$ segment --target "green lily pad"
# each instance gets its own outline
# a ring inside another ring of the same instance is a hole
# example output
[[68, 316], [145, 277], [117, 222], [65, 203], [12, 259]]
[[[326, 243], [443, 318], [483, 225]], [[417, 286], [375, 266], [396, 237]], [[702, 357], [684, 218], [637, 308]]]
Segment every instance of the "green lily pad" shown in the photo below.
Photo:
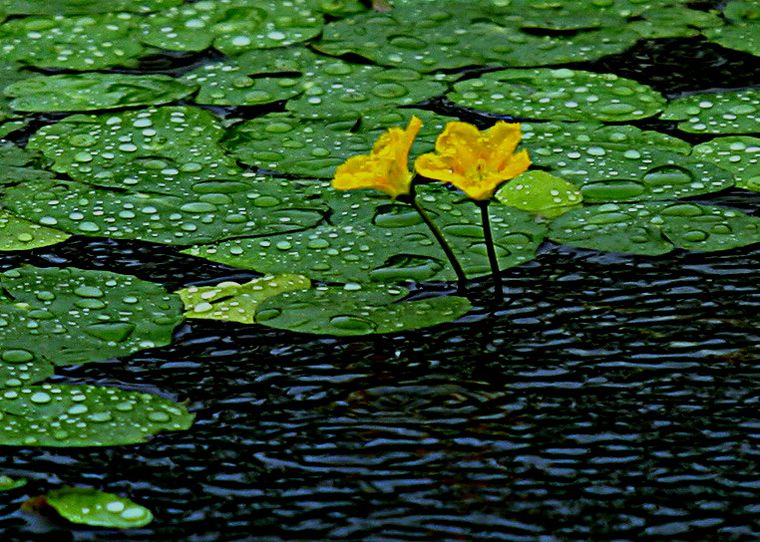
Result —
[[150, 510], [133, 502], [127, 498], [89, 488], [77, 487], [64, 487], [53, 491], [44, 496], [45, 503], [54, 509], [63, 518], [73, 523], [101, 527], [122, 529], [137, 528], [148, 525], [154, 518]]
[[172, 245], [184, 245], [216, 241], [240, 236], [269, 235], [312, 227], [323, 219], [323, 208], [319, 201], [308, 201], [292, 181], [262, 177], [249, 179], [197, 182], [193, 184], [191, 193], [174, 196], [163, 194], [97, 188], [90, 185], [71, 181], [40, 181], [21, 184], [5, 189], [4, 204], [19, 216], [42, 225], [49, 226], [74, 234], [124, 239], [137, 239]]
[[[0, 60], [0, 122], [15, 117], [10, 105], [10, 100], [3, 95], [3, 91], [7, 86], [31, 76], [34, 73], [24, 71], [21, 66], [14, 63], [6, 62], [5, 59]], [[14, 130], [4, 126], [0, 126], [0, 138]], [[3, 19], [0, 15], [0, 21]]]
[[737, 187], [760, 192], [760, 138], [745, 136], [730, 136], [716, 138], [712, 140], [695, 146], [693, 150], [694, 157], [709, 161], [734, 174]]
[[182, 299], [186, 309], [185, 316], [189, 318], [231, 321], [247, 324], [254, 324], [257, 307], [266, 299], [286, 292], [307, 289], [311, 287], [311, 283], [307, 276], [282, 274], [277, 276], [271, 275], [254, 279], [243, 284], [231, 281], [226, 281], [214, 286], [193, 286], [182, 289], [176, 292]]
[[760, 57], [760, 9], [755, 1], [741, 0], [732, 0], [725, 5], [724, 12], [725, 17], [729, 20], [730, 24], [717, 28], [711, 28], [705, 31], [704, 35], [710, 40], [724, 47], [746, 52]]
[[476, 65], [491, 64], [505, 66], [532, 66], [587, 61], [623, 51], [635, 43], [639, 35], [626, 29], [617, 28], [613, 31], [606, 29], [584, 32], [571, 36], [546, 36], [523, 32], [512, 24], [503, 26], [461, 15], [473, 11], [471, 6], [416, 5], [399, 7], [385, 14], [371, 12], [327, 24], [322, 37], [315, 45], [318, 50], [333, 55], [357, 54], [381, 65], [406, 68], [426, 72]]
[[125, 13], [70, 17], [32, 17], [11, 19], [0, 26], [0, 47], [6, 61], [13, 61], [44, 68], [57, 68], [82, 71], [95, 70], [116, 66], [135, 66], [140, 55], [144, 54], [144, 49], [139, 43], [135, 29], [136, 16]]
[[581, 192], [571, 183], [543, 171], [534, 170], [525, 172], [502, 186], [497, 192], [495, 196], [497, 200], [505, 205], [530, 212], [538, 213], [548, 217], [556, 217], [581, 203], [583, 198]]
[[343, 17], [366, 11], [367, 7], [359, 0], [311, 0], [312, 9], [334, 17]]
[[549, 236], [554, 241], [579, 247], [605, 251], [650, 255], [662, 255], [676, 248], [704, 252], [727, 250], [760, 242], [760, 218], [749, 216], [737, 210], [688, 203], [660, 202], [646, 202], [637, 204], [607, 204], [574, 210], [558, 218], [551, 224]]
[[69, 235], [60, 231], [33, 223], [13, 215], [0, 209], [0, 252], [8, 251], [29, 250], [61, 243], [70, 237]]
[[752, 133], [757, 132], [760, 124], [760, 90], [754, 89], [693, 94], [671, 101], [667, 106], [661, 118], [665, 120], [675, 120], [680, 121], [678, 127], [683, 131], [695, 133], [730, 134]]
[[50, 361], [57, 365], [75, 364], [123, 356], [140, 350], [168, 345], [172, 338], [172, 332], [182, 319], [182, 306], [179, 298], [166, 292], [161, 286], [129, 276], [102, 271], [88, 271], [72, 268], [45, 268], [23, 267], [7, 271], [0, 276], [0, 282], [4, 295], [0, 300], [0, 366], [25, 364]]
[[409, 293], [404, 288], [390, 288], [379, 286], [365, 286], [360, 289], [332, 287], [321, 287], [317, 289], [285, 293], [268, 299], [259, 306], [257, 322], [265, 326], [297, 332], [344, 336], [390, 333], [429, 327], [455, 320], [468, 312], [472, 307], [466, 298], [457, 296], [437, 297], [416, 301], [399, 301]]
[[181, 83], [171, 77], [163, 75], [132, 75], [113, 73], [83, 73], [39, 76], [26, 79], [10, 85], [4, 89], [5, 95], [15, 98], [10, 105], [15, 111], [52, 112], [88, 111], [121, 108], [142, 105], [157, 105], [178, 100], [192, 94], [197, 87]]
[[230, 129], [222, 144], [243, 163], [282, 173], [322, 178], [330, 178], [334, 175], [336, 167], [354, 154], [368, 154], [380, 132], [392, 126], [406, 126], [413, 114], [422, 119], [423, 125], [409, 154], [413, 157], [433, 150], [435, 139], [449, 121], [454, 119], [423, 110], [409, 109], [400, 109], [386, 112], [370, 112], [358, 118], [352, 115], [344, 119], [303, 120], [286, 113], [272, 113], [246, 121]]
[[486, 73], [479, 78], [457, 82], [448, 97], [458, 105], [484, 111], [510, 115], [523, 118], [578, 121], [587, 120], [620, 121], [650, 117], [661, 110], [665, 102], [661, 95], [649, 87], [615, 75], [560, 69], [539, 68], [522, 70], [512, 69]]
[[[281, 235], [236, 239], [216, 244], [193, 247], [183, 252], [213, 261], [267, 273], [299, 273], [319, 280], [343, 282], [382, 282], [393, 283], [407, 281], [452, 280], [456, 278], [444, 254], [427, 227], [411, 206], [399, 203], [389, 203], [388, 198], [369, 191], [355, 191], [340, 193], [326, 187], [322, 192], [332, 209], [330, 223], [308, 230]], [[442, 230], [469, 277], [488, 275], [490, 271], [480, 218], [480, 211], [473, 203], [439, 184], [418, 186], [419, 200]], [[497, 252], [501, 269], [519, 265], [532, 259], [545, 234], [545, 228], [529, 213], [501, 205], [492, 205], [491, 213]]]
[[41, 129], [31, 137], [27, 148], [40, 152], [52, 162], [52, 170], [67, 175], [76, 180], [100, 186], [173, 195], [192, 193], [194, 184], [213, 179], [236, 179], [242, 172], [233, 159], [226, 155], [218, 143], [224, 133], [221, 123], [211, 112], [191, 107], [162, 107], [142, 110], [98, 115], [75, 115]]
[[199, 51], [212, 46], [228, 55], [236, 55], [249, 50], [280, 47], [308, 40], [321, 32], [323, 24], [322, 14], [312, 10], [307, 0], [289, 0], [251, 5], [247, 0], [214, 0], [182, 5], [148, 16], [142, 24], [142, 40], [149, 45], [176, 51]]
[[[28, 124], [28, 120], [16, 120], [7, 122], [4, 123], [0, 123], [0, 139], [14, 132], [23, 128]], [[0, 117], [2, 114], [0, 112]], [[1, 97], [0, 101], [2, 101]]]
[[156, 395], [124, 390], [117, 388], [86, 385], [44, 384], [2, 391], [0, 398], [0, 445], [8, 446], [63, 447], [106, 446], [133, 444], [147, 441], [149, 436], [162, 431], [186, 430], [191, 426], [194, 415], [187, 412], [186, 408], [172, 401]]
[[717, 13], [690, 9], [686, 6], [680, 5], [669, 5], [654, 9], [650, 9], [643, 13], [640, 20], [636, 20], [628, 23], [627, 28], [633, 30], [643, 38], [650, 39], [655, 39], [685, 37], [690, 37], [699, 35], [701, 31], [708, 29], [713, 30], [723, 26], [723, 21]]
[[0, 185], [25, 181], [52, 178], [50, 172], [35, 168], [36, 155], [29, 149], [21, 149], [9, 141], [0, 140], [0, 171], [2, 171], [2, 177], [0, 177]]
[[[55, 366], [45, 357], [23, 348], [8, 348], [0, 352], [0, 388], [15, 388], [42, 381], [53, 375]], [[11, 336], [16, 333], [22, 336], [28, 332], [23, 330], [24, 320], [23, 311], [15, 311], [7, 306], [0, 308], [0, 336]]]
[[534, 165], [548, 169], [554, 174], [576, 185], [588, 202], [658, 200], [680, 198], [721, 191], [734, 185], [733, 175], [714, 164], [698, 157], [689, 157], [690, 146], [681, 140], [655, 132], [643, 131], [631, 126], [606, 126], [584, 123], [523, 123], [524, 137], [523, 144], [529, 151]]
[[183, 0], [48, 0], [44, 1], [36, 0], [3, 0], [2, 11], [8, 14], [19, 15], [76, 15], [99, 14], [121, 12], [145, 13], [164, 9], [181, 4]]
[[23, 478], [18, 479], [14, 479], [8, 476], [4, 475], [0, 475], [0, 491], [7, 491], [19, 488], [24, 486], [27, 484], [27, 480]]

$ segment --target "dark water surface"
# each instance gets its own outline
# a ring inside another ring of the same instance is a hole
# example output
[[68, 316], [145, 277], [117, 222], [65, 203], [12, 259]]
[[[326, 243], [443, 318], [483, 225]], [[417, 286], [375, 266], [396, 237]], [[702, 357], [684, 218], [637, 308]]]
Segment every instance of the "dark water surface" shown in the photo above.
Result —
[[[162, 393], [189, 402], [198, 419], [191, 431], [158, 435], [149, 444], [99, 449], [3, 448], [0, 471], [32, 479], [26, 488], [0, 500], [0, 530], [2, 541], [75, 540], [283, 541], [288, 540], [446, 541], [673, 540], [760, 540], [760, 246], [712, 254], [677, 252], [657, 258], [604, 254], [547, 244], [536, 261], [504, 272], [507, 303], [496, 310], [488, 306], [488, 283], [474, 285], [471, 298], [479, 308], [460, 322], [418, 332], [368, 338], [322, 339], [253, 326], [194, 320], [180, 327], [173, 345], [120, 360], [59, 369], [57, 380], [106, 384]], [[630, 51], [583, 67], [632, 77], [672, 96], [695, 90], [760, 84], [757, 58], [727, 51], [698, 39], [645, 41]], [[175, 288], [191, 283], [214, 283], [223, 278], [244, 279], [253, 275], [183, 256], [171, 248], [143, 243], [75, 238], [62, 245], [0, 257], [0, 270], [22, 264], [72, 266], [134, 274]], [[33, 523], [17, 511], [21, 501], [62, 483], [91, 486], [126, 495], [154, 510], [157, 520], [146, 529], [118, 532], [81, 528], [71, 531]], [[760, 195], [734, 190], [698, 201], [730, 205], [758, 215]], [[669, 123], [647, 121], [640, 126], [670, 130]]]

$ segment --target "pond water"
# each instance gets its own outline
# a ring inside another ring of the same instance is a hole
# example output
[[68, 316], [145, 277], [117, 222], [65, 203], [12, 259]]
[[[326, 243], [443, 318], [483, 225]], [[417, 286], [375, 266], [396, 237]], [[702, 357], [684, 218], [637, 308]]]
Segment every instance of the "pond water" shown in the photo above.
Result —
[[[161, 540], [204, 541], [357, 540], [388, 541], [441, 540], [760, 540], [760, 416], [759, 376], [760, 244], [714, 252], [677, 250], [656, 257], [578, 248], [545, 240], [534, 260], [502, 271], [505, 302], [495, 307], [491, 282], [486, 276], [473, 281], [466, 292], [474, 308], [458, 321], [416, 331], [354, 337], [319, 336], [231, 322], [187, 319], [176, 328], [171, 344], [104, 361], [58, 367], [46, 382], [108, 386], [157, 394], [182, 402], [197, 416], [190, 430], [160, 433], [143, 444], [96, 448], [0, 447], [0, 474], [30, 480], [24, 488], [0, 493], [0, 531], [3, 540]], [[642, 40], [624, 52], [564, 67], [631, 78], [672, 99], [699, 91], [760, 86], [760, 64], [753, 55], [723, 48], [700, 37]], [[180, 253], [181, 247], [140, 241], [75, 235], [62, 243], [30, 250], [0, 253], [0, 272], [22, 266], [82, 268], [134, 275], [174, 291], [185, 286], [248, 280], [261, 274]], [[63, 485], [92, 487], [131, 498], [151, 509], [156, 519], [144, 528], [119, 531], [50, 523], [18, 511], [22, 501]], [[181, 74], [221, 58], [221, 53], [157, 54], [130, 72]], [[693, 203], [730, 207], [760, 217], [760, 192], [733, 188], [686, 198]], [[443, 97], [426, 101], [424, 108], [486, 127], [498, 116], [460, 107]], [[714, 136], [682, 132], [674, 121], [648, 118], [627, 123], [676, 136], [694, 145]], [[38, 129], [64, 117], [58, 113], [41, 113], [7, 138], [23, 146]], [[264, 107], [209, 107], [225, 118], [254, 118], [285, 107], [279, 102]], [[454, 294], [453, 283], [425, 282], [408, 285], [413, 299]], [[703, 2], [693, 5], [705, 9], [724, 4]]]

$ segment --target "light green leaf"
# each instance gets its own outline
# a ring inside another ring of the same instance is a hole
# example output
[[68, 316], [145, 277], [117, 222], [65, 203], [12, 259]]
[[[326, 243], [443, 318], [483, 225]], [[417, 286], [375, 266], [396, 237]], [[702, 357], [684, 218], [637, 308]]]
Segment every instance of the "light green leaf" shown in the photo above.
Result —
[[760, 192], [760, 138], [745, 136], [730, 136], [716, 138], [712, 140], [695, 146], [693, 150], [693, 157], [709, 161], [734, 174], [737, 187]]
[[175, 5], [179, 5], [184, 0], [47, 0], [43, 1], [37, 0], [4, 0], [1, 10], [8, 14], [19, 15], [75, 15], [98, 14], [121, 12], [145, 13], [168, 8]]
[[52, 491], [44, 496], [45, 503], [57, 511], [60, 516], [73, 523], [92, 526], [125, 529], [142, 527], [148, 525], [153, 519], [152, 513], [146, 508], [136, 504], [127, 498], [89, 488], [77, 487], [63, 487]]
[[185, 316], [189, 318], [231, 321], [247, 324], [253, 324], [258, 305], [266, 299], [285, 292], [306, 289], [310, 288], [311, 284], [309, 278], [302, 275], [282, 274], [284, 275], [270, 275], [254, 279], [244, 284], [230, 281], [226, 281], [214, 286], [193, 286], [182, 289], [176, 292], [182, 299], [186, 309]]
[[4, 91], [6, 95], [15, 98], [10, 106], [17, 111], [46, 112], [59, 111], [63, 112], [113, 109], [143, 105], [157, 105], [178, 100], [192, 94], [197, 87], [181, 83], [168, 76], [162, 75], [133, 75], [113, 73], [83, 73], [39, 76], [26, 79], [10, 85]]
[[0, 252], [26, 250], [53, 245], [64, 241], [70, 237], [69, 235], [60, 231], [50, 228], [44, 227], [15, 216], [0, 209]]
[[620, 121], [650, 117], [660, 111], [665, 101], [661, 95], [649, 87], [615, 75], [562, 69], [539, 68], [522, 70], [514, 69], [485, 73], [480, 78], [465, 80], [455, 84], [454, 89], [448, 96], [456, 104], [478, 110], [531, 119], [565, 120], [580, 121], [587, 120]]
[[165, 398], [150, 394], [124, 390], [117, 388], [86, 385], [44, 384], [5, 390], [0, 397], [0, 446], [70, 447], [126, 445], [146, 442], [150, 436], [162, 431], [186, 430], [191, 426], [194, 415], [187, 412], [185, 407]]
[[682, 131], [697, 133], [728, 134], [736, 134], [757, 132], [760, 121], [760, 90], [754, 89], [693, 94], [671, 101], [667, 106], [661, 118], [665, 120], [675, 120], [680, 121], [678, 126]]
[[22, 487], [27, 484], [27, 480], [23, 478], [18, 479], [14, 479], [8, 476], [4, 475], [0, 475], [0, 491], [8, 491]]
[[574, 185], [543, 171], [534, 170], [525, 172], [502, 186], [495, 195], [496, 199], [505, 205], [530, 212], [536, 212], [548, 217], [556, 217], [566, 212], [572, 207], [580, 204], [583, 198], [581, 193]]
[[646, 39], [655, 39], [685, 37], [698, 36], [702, 30], [708, 29], [712, 30], [723, 26], [723, 21], [716, 12], [709, 12], [693, 9], [680, 5], [670, 5], [655, 9], [648, 10], [642, 14], [641, 19], [630, 22], [627, 26]]
[[399, 301], [409, 292], [402, 288], [390, 288], [379, 286], [365, 286], [360, 289], [329, 287], [286, 293], [268, 299], [259, 306], [257, 322], [269, 327], [299, 332], [343, 336], [391, 333], [429, 327], [455, 320], [468, 312], [472, 308], [467, 298], [454, 296], [429, 298], [417, 301]]

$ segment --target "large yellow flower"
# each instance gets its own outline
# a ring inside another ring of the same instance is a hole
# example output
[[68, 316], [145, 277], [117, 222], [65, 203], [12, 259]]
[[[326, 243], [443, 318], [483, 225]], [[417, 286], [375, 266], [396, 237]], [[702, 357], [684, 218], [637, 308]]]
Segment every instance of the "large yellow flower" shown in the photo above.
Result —
[[395, 127], [388, 130], [378, 137], [370, 154], [353, 156], [337, 168], [332, 184], [334, 188], [341, 190], [359, 189], [368, 188], [380, 190], [389, 194], [392, 198], [409, 193], [413, 176], [408, 167], [408, 157], [410, 149], [418, 132], [422, 125], [422, 121], [414, 115], [410, 120], [406, 129]]
[[473, 200], [487, 200], [491, 198], [498, 185], [505, 181], [513, 178], [528, 169], [531, 163], [527, 150], [513, 153], [521, 138], [520, 124], [499, 121], [492, 127], [482, 132], [472, 124], [461, 122], [450, 122], [437, 140], [434, 153], [425, 154], [417, 158], [415, 166], [417, 172], [429, 178], [451, 183]]

